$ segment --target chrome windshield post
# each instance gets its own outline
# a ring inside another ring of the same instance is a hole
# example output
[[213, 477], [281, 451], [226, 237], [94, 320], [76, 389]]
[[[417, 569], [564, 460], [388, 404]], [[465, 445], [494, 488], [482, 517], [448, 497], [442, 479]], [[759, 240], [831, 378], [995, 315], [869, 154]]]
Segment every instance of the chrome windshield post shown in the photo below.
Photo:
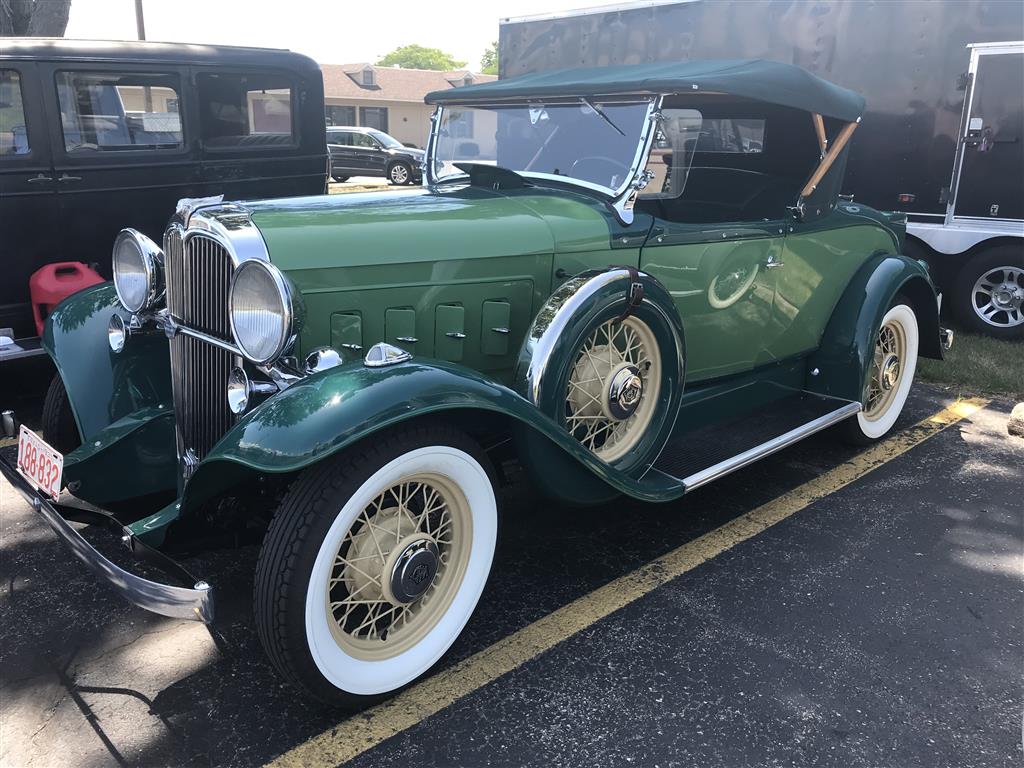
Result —
[[631, 224], [634, 217], [633, 209], [639, 192], [649, 184], [654, 176], [647, 169], [648, 158], [662, 117], [661, 108], [664, 96], [657, 96], [650, 99], [643, 131], [631, 168], [632, 174], [625, 185], [616, 193], [608, 203], [609, 208], [623, 225]]
[[437, 182], [434, 176], [435, 167], [434, 156], [436, 151], [438, 134], [442, 120], [443, 106], [437, 105], [430, 117], [430, 129], [423, 162], [423, 171], [421, 177], [421, 186], [428, 188], [432, 186]]

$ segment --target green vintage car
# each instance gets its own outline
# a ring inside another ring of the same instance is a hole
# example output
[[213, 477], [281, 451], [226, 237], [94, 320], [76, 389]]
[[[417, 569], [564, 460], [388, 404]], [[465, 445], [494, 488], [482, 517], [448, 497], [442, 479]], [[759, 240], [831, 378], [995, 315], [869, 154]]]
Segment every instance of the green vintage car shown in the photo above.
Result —
[[[161, 614], [212, 621], [212, 589], [166, 556], [210, 542], [262, 536], [253, 600], [257, 629], [270, 659], [283, 676], [321, 700], [352, 705], [391, 693], [427, 672], [464, 628], [485, 586], [499, 533], [495, 466], [516, 458], [540, 489], [562, 503], [597, 504], [622, 495], [665, 503], [822, 429], [865, 443], [889, 433], [907, 398], [919, 355], [940, 359], [952, 337], [938, 325], [938, 296], [923, 264], [903, 256], [904, 216], [871, 210], [839, 195], [847, 148], [864, 109], [863, 99], [792, 66], [762, 61], [714, 61], [550, 72], [430, 94], [435, 108], [422, 189], [228, 204], [215, 199], [181, 200], [160, 247], [134, 230], [123, 230], [113, 247], [115, 280], [68, 298], [50, 317], [43, 341], [59, 372], [46, 399], [42, 440], [23, 429], [17, 469], [2, 469], [78, 556], [132, 602]], [[106, 522], [136, 554], [162, 564], [181, 585], [143, 579], [98, 554], [67, 521]], [[49, 498], [63, 489], [114, 517]]]

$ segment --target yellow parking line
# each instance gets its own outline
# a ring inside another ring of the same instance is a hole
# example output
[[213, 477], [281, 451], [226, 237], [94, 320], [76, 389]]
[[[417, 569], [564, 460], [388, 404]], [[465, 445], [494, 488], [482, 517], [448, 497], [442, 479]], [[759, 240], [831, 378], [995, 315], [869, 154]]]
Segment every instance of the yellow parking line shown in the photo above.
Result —
[[576, 600], [387, 701], [341, 723], [278, 757], [268, 765], [278, 768], [318, 765], [337, 765], [351, 759], [429, 717], [668, 582], [763, 531], [883, 465], [989, 404], [985, 399], [962, 400], [878, 444], [816, 478]]

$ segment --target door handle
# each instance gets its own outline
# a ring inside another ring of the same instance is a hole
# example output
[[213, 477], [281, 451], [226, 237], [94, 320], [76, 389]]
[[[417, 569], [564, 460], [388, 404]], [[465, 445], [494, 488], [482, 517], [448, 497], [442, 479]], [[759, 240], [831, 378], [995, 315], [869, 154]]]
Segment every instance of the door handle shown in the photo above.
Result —
[[82, 178], [78, 176], [71, 176], [65, 173], [61, 173], [63, 174], [56, 180], [62, 183], [74, 182], [78, 182], [82, 180]]
[[35, 177], [30, 177], [27, 181], [31, 183], [53, 182], [53, 177], [38, 173]]

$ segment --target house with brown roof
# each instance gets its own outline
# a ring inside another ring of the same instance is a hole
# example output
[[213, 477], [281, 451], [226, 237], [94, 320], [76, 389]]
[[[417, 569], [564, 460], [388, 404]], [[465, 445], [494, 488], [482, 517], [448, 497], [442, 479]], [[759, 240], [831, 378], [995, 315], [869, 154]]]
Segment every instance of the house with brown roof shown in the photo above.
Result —
[[403, 143], [425, 147], [429, 129], [429, 119], [432, 109], [422, 102], [428, 92], [495, 80], [497, 76], [472, 73], [467, 70], [444, 72], [438, 71], [379, 66], [363, 63], [338, 65], [320, 64], [323, 71], [326, 125], [339, 125], [372, 127], [387, 132]]

